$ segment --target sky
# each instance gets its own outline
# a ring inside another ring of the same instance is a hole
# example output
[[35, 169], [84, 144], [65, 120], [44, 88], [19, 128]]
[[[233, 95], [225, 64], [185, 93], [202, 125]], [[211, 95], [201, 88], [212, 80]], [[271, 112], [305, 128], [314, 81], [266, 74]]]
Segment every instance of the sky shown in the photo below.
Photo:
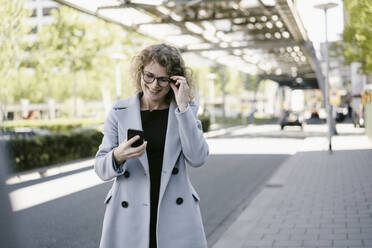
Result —
[[320, 42], [325, 42], [325, 26], [324, 11], [313, 7], [317, 4], [332, 2], [338, 4], [338, 6], [327, 11], [328, 29], [328, 41], [342, 40], [343, 24], [344, 24], [343, 9], [343, 5], [342, 0], [330, 0], [326, 1], [322, 0], [297, 0], [297, 8], [301, 17], [308, 34], [309, 38], [313, 42], [316, 49], [318, 48]]

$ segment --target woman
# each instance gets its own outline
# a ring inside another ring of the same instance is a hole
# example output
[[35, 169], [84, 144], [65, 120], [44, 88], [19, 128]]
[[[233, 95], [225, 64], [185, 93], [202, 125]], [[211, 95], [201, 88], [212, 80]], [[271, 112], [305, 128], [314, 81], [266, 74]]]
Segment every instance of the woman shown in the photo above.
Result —
[[[177, 48], [162, 44], [148, 47], [135, 57], [132, 69], [138, 92], [129, 99], [117, 101], [114, 105], [107, 118], [104, 127], [104, 135], [102, 143], [96, 156], [95, 171], [100, 178], [105, 181], [114, 179], [114, 183], [105, 200], [106, 208], [103, 225], [100, 247], [105, 248], [168, 248], [203, 248], [207, 246], [199, 206], [199, 198], [189, 179], [186, 168], [186, 164], [196, 167], [203, 165], [206, 161], [209, 154], [209, 148], [203, 136], [201, 124], [197, 117], [198, 106], [192, 103], [192, 83], [191, 78], [187, 72], [182, 58]], [[127, 140], [127, 129], [136, 129], [144, 131], [145, 142], [140, 147], [130, 147], [139, 137], [137, 136]]]

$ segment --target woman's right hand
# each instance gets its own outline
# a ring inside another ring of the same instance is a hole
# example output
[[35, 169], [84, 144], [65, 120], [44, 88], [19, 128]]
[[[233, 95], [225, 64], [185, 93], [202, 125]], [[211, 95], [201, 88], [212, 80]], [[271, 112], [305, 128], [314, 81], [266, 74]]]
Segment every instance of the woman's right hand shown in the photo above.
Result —
[[147, 141], [143, 141], [145, 142], [140, 146], [136, 147], [131, 147], [132, 144], [137, 141], [140, 137], [141, 136], [137, 135], [132, 138], [128, 140], [123, 141], [119, 146], [114, 149], [113, 154], [115, 161], [118, 165], [121, 164], [127, 160], [131, 158], [135, 158], [139, 157], [146, 151]]

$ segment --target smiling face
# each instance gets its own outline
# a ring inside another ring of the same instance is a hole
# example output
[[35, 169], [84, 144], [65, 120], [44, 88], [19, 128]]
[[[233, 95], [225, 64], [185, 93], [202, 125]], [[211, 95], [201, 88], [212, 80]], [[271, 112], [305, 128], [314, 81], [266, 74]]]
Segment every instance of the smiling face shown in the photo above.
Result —
[[[141, 81], [141, 86], [143, 93], [143, 99], [146, 103], [151, 104], [162, 105], [160, 104], [166, 103], [166, 96], [170, 90], [170, 88], [169, 83], [167, 86], [163, 87], [160, 86], [157, 79], [156, 79], [151, 83], [146, 83], [143, 78], [142, 74]], [[161, 77], [169, 77], [169, 76], [166, 71], [166, 68], [161, 66], [156, 62], [153, 61], [146, 65], [145, 65], [143, 70], [144, 72], [153, 74], [156, 78]]]

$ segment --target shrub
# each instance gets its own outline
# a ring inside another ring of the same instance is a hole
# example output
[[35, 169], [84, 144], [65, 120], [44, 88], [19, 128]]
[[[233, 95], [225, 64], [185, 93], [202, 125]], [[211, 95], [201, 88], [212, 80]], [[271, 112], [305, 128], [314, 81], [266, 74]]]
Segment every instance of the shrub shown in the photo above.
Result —
[[206, 115], [201, 115], [198, 117], [202, 124], [203, 133], [204, 132], [208, 132], [210, 127], [210, 116]]
[[7, 142], [10, 155], [10, 163], [12, 171], [17, 172], [43, 167], [50, 165], [93, 156], [95, 155], [102, 140], [103, 134], [96, 130], [85, 130], [77, 132], [68, 132], [56, 133], [49, 135], [37, 135], [28, 137], [20, 136], [11, 137]]

